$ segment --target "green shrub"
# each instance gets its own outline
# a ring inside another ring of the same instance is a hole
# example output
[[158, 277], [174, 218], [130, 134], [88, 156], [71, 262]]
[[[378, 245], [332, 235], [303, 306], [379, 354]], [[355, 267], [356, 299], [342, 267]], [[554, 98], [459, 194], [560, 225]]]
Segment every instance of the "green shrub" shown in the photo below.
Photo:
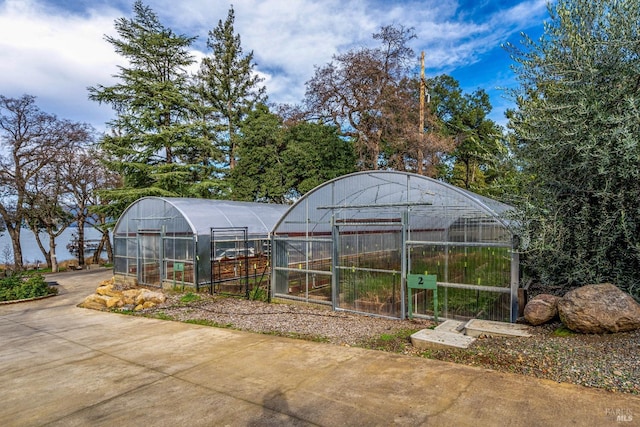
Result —
[[268, 294], [266, 290], [260, 287], [255, 286], [249, 293], [249, 300], [256, 301], [265, 301], [265, 303], [268, 299]]
[[7, 278], [0, 279], [0, 301], [8, 301], [33, 298], [55, 294], [57, 294], [57, 289], [48, 286], [42, 275], [35, 275], [27, 277], [19, 275], [15, 275]]

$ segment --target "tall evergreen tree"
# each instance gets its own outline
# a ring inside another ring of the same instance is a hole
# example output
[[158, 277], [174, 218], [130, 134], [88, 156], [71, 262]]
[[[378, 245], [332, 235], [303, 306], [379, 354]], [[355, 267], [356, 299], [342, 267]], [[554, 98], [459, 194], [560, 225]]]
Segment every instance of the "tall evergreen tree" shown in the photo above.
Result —
[[184, 196], [194, 194], [194, 187], [210, 177], [206, 159], [212, 150], [203, 136], [194, 115], [198, 108], [191, 95], [189, 78], [186, 68], [195, 61], [188, 50], [195, 38], [176, 34], [160, 22], [156, 14], [139, 0], [133, 6], [133, 19], [121, 18], [115, 21], [115, 27], [118, 37], [107, 36], [106, 39], [126, 61], [126, 65], [121, 65], [117, 74], [118, 83], [108, 87], [101, 85], [89, 88], [90, 99], [112, 105], [117, 117], [108, 123], [112, 132], [103, 138], [101, 145], [111, 168], [118, 171], [123, 177], [123, 187], [109, 192], [108, 197], [114, 201], [111, 214], [116, 217], [127, 205], [141, 196], [152, 195]]
[[516, 64], [515, 71], [521, 85], [515, 95], [519, 109], [513, 113], [510, 122], [518, 139], [526, 173], [532, 177], [523, 215], [531, 268], [544, 283], [567, 286], [609, 281], [640, 299], [640, 42], [640, 4], [635, 0], [559, 0], [549, 8], [551, 20], [546, 24], [543, 37], [536, 41], [524, 37], [522, 50], [508, 45]]
[[482, 194], [490, 191], [491, 179], [500, 175], [496, 169], [502, 165], [501, 161], [508, 151], [502, 129], [494, 122], [487, 117], [492, 108], [487, 93], [480, 89], [470, 93], [463, 93], [458, 81], [447, 75], [442, 75], [430, 80], [429, 84], [430, 90], [433, 96], [431, 104], [436, 114], [444, 124], [444, 132], [455, 141], [455, 148], [445, 157], [447, 161], [442, 164], [442, 169], [446, 169], [443, 176], [450, 183]]
[[211, 55], [203, 58], [198, 76], [198, 93], [204, 105], [204, 116], [211, 127], [208, 133], [214, 144], [223, 154], [223, 161], [229, 169], [233, 169], [236, 165], [238, 154], [238, 148], [241, 144], [239, 133], [241, 122], [256, 105], [266, 101], [265, 88], [261, 84], [263, 79], [254, 72], [253, 51], [244, 56], [242, 49], [240, 35], [234, 33], [234, 26], [235, 16], [234, 9], [230, 7], [226, 21], [220, 20], [217, 26], [209, 32], [207, 46], [211, 51]]

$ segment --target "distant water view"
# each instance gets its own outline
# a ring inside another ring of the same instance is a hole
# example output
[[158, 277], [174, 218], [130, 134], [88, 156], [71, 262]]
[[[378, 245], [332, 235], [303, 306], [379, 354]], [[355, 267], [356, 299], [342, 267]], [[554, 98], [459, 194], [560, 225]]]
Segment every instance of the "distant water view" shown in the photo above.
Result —
[[[24, 264], [35, 264], [38, 260], [41, 264], [45, 264], [45, 258], [37, 244], [35, 236], [31, 231], [23, 229], [21, 232], [21, 241]], [[61, 235], [56, 238], [56, 257], [58, 262], [76, 259], [77, 258], [68, 251], [67, 246], [77, 235], [78, 228], [74, 227], [68, 227]], [[5, 230], [0, 237], [0, 264], [7, 262], [13, 263], [13, 255], [11, 239]], [[101, 237], [101, 233], [93, 228], [85, 228], [85, 240], [99, 240]], [[49, 239], [47, 233], [41, 233], [41, 241], [48, 251]], [[6, 260], [7, 247], [10, 255], [10, 259]], [[87, 252], [87, 256], [93, 255], [93, 251]], [[102, 256], [106, 259], [106, 254]]]

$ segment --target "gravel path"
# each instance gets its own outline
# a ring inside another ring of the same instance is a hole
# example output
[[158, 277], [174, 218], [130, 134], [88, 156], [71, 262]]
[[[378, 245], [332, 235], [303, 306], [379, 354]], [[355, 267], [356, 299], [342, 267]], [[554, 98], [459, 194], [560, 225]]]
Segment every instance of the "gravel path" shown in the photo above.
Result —
[[357, 346], [368, 340], [379, 337], [383, 334], [392, 334], [408, 330], [420, 330], [433, 325], [429, 320], [397, 320], [366, 316], [331, 310], [328, 306], [298, 303], [270, 303], [234, 298], [204, 296], [201, 300], [187, 303], [180, 303], [180, 295], [169, 295], [166, 303], [151, 310], [144, 310], [148, 313], [154, 312], [178, 321], [187, 321], [262, 333], [273, 334], [326, 342], [339, 345]]
[[412, 347], [408, 338], [412, 332], [432, 326], [430, 321], [421, 319], [407, 320], [395, 320], [333, 311], [328, 307], [309, 304], [287, 303], [269, 303], [203, 295], [199, 301], [184, 302], [183, 295], [171, 293], [164, 305], [144, 311], [144, 315], [263, 333], [327, 342], [332, 344], [364, 347], [399, 352], [412, 356], [436, 359], [563, 382], [595, 387], [617, 392], [640, 394], [640, 330], [626, 333], [595, 335], [574, 334], [563, 328], [560, 322], [531, 328], [532, 338], [480, 338], [467, 349], [421, 350]]

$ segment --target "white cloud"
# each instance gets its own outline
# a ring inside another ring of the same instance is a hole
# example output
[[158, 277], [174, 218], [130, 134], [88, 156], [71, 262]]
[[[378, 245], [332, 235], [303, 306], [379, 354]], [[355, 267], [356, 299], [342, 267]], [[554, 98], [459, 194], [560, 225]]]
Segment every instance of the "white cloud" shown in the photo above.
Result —
[[[116, 11], [103, 10], [84, 17], [72, 15], [55, 14], [34, 0], [7, 0], [0, 8], [0, 93], [14, 98], [26, 94], [35, 95], [42, 109], [68, 119], [83, 121], [104, 116], [104, 109], [88, 101], [86, 87], [101, 82], [108, 82], [116, 69], [117, 56], [103, 38], [112, 27]], [[82, 110], [81, 117], [73, 117], [73, 111]]]
[[[228, 10], [232, 2], [236, 14], [235, 31], [240, 34], [244, 52], [254, 51], [257, 71], [264, 79], [271, 102], [299, 103], [304, 95], [305, 84], [313, 75], [315, 66], [326, 65], [335, 54], [351, 48], [373, 44], [371, 35], [383, 25], [398, 24], [415, 28], [418, 38], [411, 43], [417, 54], [421, 49], [427, 53], [427, 68], [439, 74], [483, 59], [483, 54], [499, 47], [506, 37], [534, 23], [541, 24], [546, 0], [530, 0], [480, 16], [474, 15], [472, 10], [462, 10], [456, 1], [429, 0], [409, 1], [365, 0], [237, 0], [229, 3], [207, 0], [145, 0], [164, 24], [178, 33], [198, 37], [193, 52], [198, 60], [206, 50], [207, 32], [226, 19]], [[86, 87], [100, 84], [109, 85], [122, 59], [114, 53], [111, 45], [104, 40], [104, 34], [114, 34], [114, 19], [131, 16], [131, 1], [78, 2], [77, 6], [87, 3], [93, 5], [89, 9], [78, 11], [55, 8], [56, 0], [0, 0], [0, 95], [19, 96], [25, 93], [37, 96], [39, 105], [45, 110], [73, 120], [87, 121], [99, 127], [113, 116], [109, 108], [88, 100]], [[119, 5], [119, 9], [103, 4]]]

